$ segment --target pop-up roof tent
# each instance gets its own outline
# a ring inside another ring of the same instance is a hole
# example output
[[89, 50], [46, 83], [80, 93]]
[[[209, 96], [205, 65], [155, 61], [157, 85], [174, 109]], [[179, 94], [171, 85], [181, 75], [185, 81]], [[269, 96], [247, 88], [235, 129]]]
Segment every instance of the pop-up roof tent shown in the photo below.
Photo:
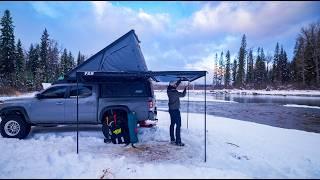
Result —
[[141, 72], [148, 71], [144, 58], [139, 45], [140, 42], [133, 29], [103, 49], [85, 61], [81, 64], [70, 71], [66, 74], [64, 80], [71, 81], [75, 81], [76, 77], [76, 72], [84, 71], [107, 72], [126, 72], [131, 71], [136, 72], [134, 71]]
[[[109, 79], [118, 78], [150, 78], [157, 82], [168, 82], [174, 80], [179, 80], [191, 82], [204, 76], [205, 89], [204, 90], [204, 119], [205, 123], [204, 134], [205, 139], [204, 145], [205, 155], [204, 160], [206, 163], [206, 75], [207, 71], [148, 71], [144, 58], [139, 45], [140, 42], [133, 29], [100, 51], [78, 66], [70, 71], [66, 74], [63, 81], [82, 83], [100, 83]], [[77, 96], [77, 154], [78, 152], [78, 100]], [[189, 104], [189, 90], [188, 92], [188, 106]]]

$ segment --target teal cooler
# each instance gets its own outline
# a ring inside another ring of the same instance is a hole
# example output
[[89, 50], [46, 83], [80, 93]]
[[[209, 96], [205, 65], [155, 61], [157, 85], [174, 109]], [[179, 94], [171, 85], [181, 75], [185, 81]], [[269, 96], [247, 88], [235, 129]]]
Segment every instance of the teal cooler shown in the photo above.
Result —
[[137, 117], [135, 112], [129, 112], [128, 115], [128, 125], [130, 138], [130, 142], [132, 143], [136, 143], [138, 142], [137, 131]]

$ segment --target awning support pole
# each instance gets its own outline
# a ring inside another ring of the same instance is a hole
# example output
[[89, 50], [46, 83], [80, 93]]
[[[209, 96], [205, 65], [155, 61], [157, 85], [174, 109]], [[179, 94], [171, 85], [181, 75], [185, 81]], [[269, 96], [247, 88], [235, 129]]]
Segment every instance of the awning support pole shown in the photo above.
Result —
[[78, 117], [79, 113], [79, 102], [78, 104], [79, 95], [78, 80], [78, 76], [76, 73], [77, 85], [77, 155], [79, 152], [79, 144], [78, 140], [79, 136], [79, 115]]
[[205, 100], [204, 103], [205, 103], [204, 106], [205, 106], [204, 109], [204, 115], [205, 125], [204, 123], [205, 129], [204, 127], [205, 131], [205, 160], [204, 160], [206, 163], [206, 155], [207, 157], [206, 152], [206, 134], [207, 136], [206, 129], [206, 75], [205, 73], [205, 78], [204, 79], [205, 81], [204, 92], [205, 90], [204, 95]]
[[187, 128], [188, 130], [188, 126], [189, 112], [189, 89], [190, 81], [188, 81], [188, 96], [187, 109]]

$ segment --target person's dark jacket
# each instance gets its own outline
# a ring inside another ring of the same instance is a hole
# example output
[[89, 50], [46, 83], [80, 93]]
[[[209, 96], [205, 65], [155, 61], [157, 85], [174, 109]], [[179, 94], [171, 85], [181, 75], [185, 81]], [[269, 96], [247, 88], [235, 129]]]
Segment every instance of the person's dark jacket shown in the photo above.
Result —
[[181, 92], [177, 91], [177, 89], [171, 86], [168, 86], [167, 90], [167, 94], [169, 99], [168, 107], [169, 105], [169, 110], [175, 110], [180, 109], [180, 99], [178, 98], [183, 97], [186, 95], [186, 87], [183, 92]]

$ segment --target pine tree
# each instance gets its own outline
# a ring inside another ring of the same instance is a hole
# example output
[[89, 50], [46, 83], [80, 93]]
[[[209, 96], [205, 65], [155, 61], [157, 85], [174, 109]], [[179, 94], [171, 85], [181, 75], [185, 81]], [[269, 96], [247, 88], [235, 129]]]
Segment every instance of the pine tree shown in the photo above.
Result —
[[80, 51], [79, 51], [77, 59], [77, 66], [85, 61], [85, 56], [80, 53]]
[[15, 87], [21, 90], [24, 89], [25, 85], [25, 59], [24, 54], [21, 43], [20, 39], [19, 39], [16, 46], [16, 50], [15, 65]]
[[306, 82], [305, 69], [305, 59], [304, 55], [305, 43], [306, 45], [304, 38], [300, 35], [299, 35], [296, 42], [294, 50], [293, 66], [294, 68], [294, 81], [298, 83], [298, 82], [302, 82], [302, 86], [305, 86]]
[[[32, 61], [30, 57], [32, 56], [32, 52], [34, 51], [34, 47], [33, 44], [31, 44], [27, 53], [26, 68], [27, 73], [32, 72], [32, 63], [31, 63]], [[32, 79], [34, 78], [32, 77], [31, 77]]]
[[13, 81], [14, 73], [15, 49], [15, 45], [14, 28], [13, 21], [9, 10], [5, 10], [3, 17], [1, 19], [1, 24], [0, 22], [1, 27], [0, 32], [1, 30], [0, 43], [0, 86], [6, 85], [4, 86], [14, 86], [14, 79]]
[[264, 53], [263, 48], [258, 48], [257, 57], [256, 61], [254, 77], [255, 77], [255, 83], [258, 88], [262, 88], [265, 84], [266, 74], [265, 61], [264, 63], [265, 57]]
[[215, 56], [214, 65], [214, 71], [213, 84], [215, 87], [218, 83], [217, 84], [218, 81], [218, 68], [219, 70], [218, 65], [218, 56], [216, 52]]
[[27, 65], [28, 75], [28, 87], [33, 90], [37, 90], [41, 88], [41, 81], [39, 74], [40, 70], [40, 47], [38, 43], [37, 45], [36, 43], [35, 48], [32, 43], [29, 49]]
[[58, 43], [55, 41], [51, 39], [49, 40], [48, 55], [48, 72], [50, 76], [48, 76], [48, 82], [53, 82], [58, 79], [59, 73], [58, 69], [59, 67], [59, 56]]
[[234, 59], [232, 67], [232, 74], [233, 86], [235, 86], [236, 81], [237, 67], [238, 67], [236, 59]]
[[280, 76], [279, 69], [279, 43], [277, 42], [275, 49], [274, 55], [273, 66], [272, 82], [274, 83], [278, 81], [280, 79], [279, 76]]
[[264, 49], [262, 47], [261, 50], [261, 56], [260, 54], [261, 60], [260, 69], [262, 76], [262, 80], [265, 85], [267, 74], [265, 62], [266, 60], [266, 57], [264, 53]]
[[49, 78], [50, 75], [51, 77], [51, 74], [48, 74], [48, 57], [49, 39], [49, 35], [46, 29], [45, 29], [43, 33], [41, 38], [40, 49], [40, 60], [39, 69], [39, 74], [37, 74], [41, 77], [39, 77], [42, 82], [48, 82]]
[[72, 51], [69, 51], [68, 58], [68, 71], [69, 71], [75, 67], [75, 63], [74, 58], [71, 52]]
[[62, 70], [60, 76], [65, 76], [69, 71], [75, 67], [75, 64], [74, 59], [71, 52], [69, 50], [69, 54], [67, 50], [68, 49], [64, 49], [63, 54], [61, 56], [61, 68]]
[[67, 49], [65, 48], [61, 56], [60, 67], [61, 71], [60, 74], [61, 72], [60, 76], [64, 77], [64, 76], [68, 71], [68, 56]]
[[247, 59], [248, 59], [248, 66], [247, 79], [247, 83], [253, 83], [253, 78], [254, 80], [253, 74], [254, 74], [253, 70], [254, 66], [253, 58], [252, 49], [250, 49], [249, 52]]
[[226, 67], [225, 74], [224, 83], [225, 87], [229, 87], [230, 83], [230, 54], [229, 49], [226, 54]]
[[260, 65], [261, 60], [260, 47], [258, 47], [257, 52], [256, 61], [254, 62], [256, 62], [254, 66], [254, 83], [257, 84], [261, 81], [261, 76], [259, 71]]
[[245, 73], [244, 69], [246, 53], [246, 37], [247, 36], [243, 35], [241, 43], [241, 48], [240, 46], [238, 58], [239, 64], [237, 74], [236, 81], [236, 85], [242, 87], [244, 84], [243, 85]]
[[278, 68], [280, 75], [280, 79], [278, 80], [280, 80], [282, 84], [288, 81], [288, 62], [286, 53], [283, 48], [281, 45], [281, 47], [279, 57], [279, 66], [278, 64], [279, 70]]
[[26, 64], [26, 85], [28, 89], [29, 90], [33, 90], [34, 78], [34, 76], [32, 72], [32, 67], [33, 69], [32, 62], [32, 58], [31, 58], [33, 51], [34, 53], [34, 48], [33, 44], [31, 44], [27, 53]]
[[223, 78], [224, 72], [223, 73], [224, 69], [224, 63], [223, 63], [224, 61], [223, 56], [223, 52], [221, 52], [219, 61], [218, 76], [218, 80], [219, 86], [221, 86]]
[[290, 81], [290, 72], [289, 67], [290, 69], [290, 63], [288, 61], [287, 54], [285, 50], [284, 49], [283, 56], [284, 68], [282, 76], [283, 76], [283, 80], [285, 80], [282, 82], [286, 83]]
[[41, 84], [43, 81], [43, 70], [41, 64], [41, 59], [40, 55], [41, 49], [39, 44], [37, 44], [35, 50], [34, 59], [35, 57], [34, 62], [36, 63], [35, 74], [34, 81], [35, 89], [37, 90], [41, 90], [42, 86]]

